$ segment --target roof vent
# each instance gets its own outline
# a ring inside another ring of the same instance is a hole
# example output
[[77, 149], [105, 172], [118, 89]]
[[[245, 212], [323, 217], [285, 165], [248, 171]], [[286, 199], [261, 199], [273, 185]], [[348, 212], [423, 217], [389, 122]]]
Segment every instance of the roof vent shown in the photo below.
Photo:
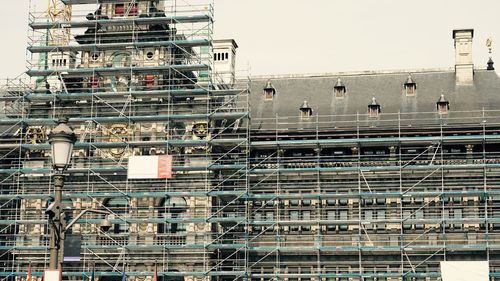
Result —
[[311, 107], [309, 105], [307, 100], [304, 100], [303, 104], [301, 105], [299, 109], [300, 109], [300, 113], [301, 119], [309, 119], [311, 117], [312, 113], [313, 112]]
[[447, 114], [449, 110], [449, 102], [445, 97], [442, 93], [439, 99], [436, 103], [436, 106], [439, 114]]
[[404, 84], [404, 89], [407, 97], [408, 96], [414, 96], [416, 91], [417, 85], [415, 81], [412, 78], [411, 74], [409, 73], [406, 81]]
[[341, 80], [342, 79], [338, 78], [337, 81], [334, 86], [334, 93], [336, 98], [341, 98], [345, 97], [346, 89], [345, 85], [344, 84]]
[[264, 94], [264, 99], [267, 100], [273, 100], [275, 93], [276, 95], [276, 90], [272, 84], [270, 80], [268, 80], [266, 85], [263, 90]]
[[372, 103], [368, 104], [368, 114], [370, 118], [378, 118], [381, 112], [381, 107], [379, 103], [377, 101], [375, 97], [373, 97], [371, 102]]

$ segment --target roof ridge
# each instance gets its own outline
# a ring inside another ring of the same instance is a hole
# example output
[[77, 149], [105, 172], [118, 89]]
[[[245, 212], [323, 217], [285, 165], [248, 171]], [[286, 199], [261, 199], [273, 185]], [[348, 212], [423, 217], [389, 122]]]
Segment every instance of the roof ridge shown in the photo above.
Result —
[[360, 76], [380, 75], [395, 74], [403, 74], [407, 75], [409, 73], [433, 73], [454, 72], [454, 68], [421, 68], [419, 69], [401, 69], [393, 70], [359, 71], [337, 72], [313, 73], [286, 74], [268, 75], [253, 75], [249, 78], [254, 79], [273, 79], [296, 78], [300, 78], [323, 77], [337, 77]]

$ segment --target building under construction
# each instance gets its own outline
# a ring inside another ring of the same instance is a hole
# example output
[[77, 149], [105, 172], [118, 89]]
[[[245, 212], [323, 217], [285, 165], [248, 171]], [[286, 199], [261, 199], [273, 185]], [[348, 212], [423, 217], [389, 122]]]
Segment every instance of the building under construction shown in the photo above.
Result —
[[[49, 261], [47, 208], [54, 195], [48, 133], [60, 117], [66, 117], [78, 136], [63, 192], [65, 214], [70, 219], [88, 208], [111, 212], [111, 228], [100, 228], [104, 215], [87, 213], [69, 230], [82, 243], [78, 260], [63, 262], [63, 280], [88, 280], [93, 273], [99, 281], [120, 281], [124, 272], [128, 280], [151, 280], [156, 267], [159, 280], [191, 281], [200, 280], [376, 281], [441, 280], [440, 261], [488, 261], [490, 279], [500, 278], [500, 80], [490, 59], [486, 68], [476, 68], [472, 62], [473, 30], [454, 30], [456, 65], [452, 68], [411, 71], [345, 73], [326, 75], [243, 77], [235, 75], [236, 43], [232, 40], [213, 40], [213, 5], [210, 1], [110, 0], [51, 0], [47, 13], [30, 12], [27, 80], [9, 80], [1, 91], [0, 152], [0, 280], [25, 280], [29, 269], [33, 278], [40, 281]], [[126, 177], [129, 156], [173, 155], [172, 178], [139, 180]]]

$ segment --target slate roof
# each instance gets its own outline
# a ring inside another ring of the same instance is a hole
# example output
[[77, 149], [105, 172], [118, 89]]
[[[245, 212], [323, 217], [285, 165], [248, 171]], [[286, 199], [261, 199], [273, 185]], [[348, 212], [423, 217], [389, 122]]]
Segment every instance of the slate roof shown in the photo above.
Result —
[[[263, 118], [289, 117], [281, 127], [292, 128], [353, 126], [352, 121], [358, 119], [371, 126], [382, 126], [386, 120], [393, 120], [398, 118], [398, 112], [402, 119], [414, 119], [413, 123], [426, 123], [433, 124], [466, 122], [471, 111], [493, 110], [500, 109], [500, 78], [495, 72], [481, 69], [475, 70], [473, 86], [456, 86], [454, 69], [437, 69], [411, 72], [411, 77], [417, 88], [414, 96], [407, 96], [404, 90], [404, 84], [408, 78], [408, 71], [388, 72], [373, 72], [346, 74], [337, 74], [267, 77], [252, 77], [250, 104], [252, 121], [252, 128], [273, 128], [273, 125], [266, 125], [267, 121], [259, 120]], [[381, 114], [378, 119], [368, 118], [367, 113], [367, 107], [374, 96], [381, 107]], [[449, 114], [442, 116], [437, 112], [436, 104], [442, 93], [449, 102], [450, 108]], [[303, 103], [306, 99], [313, 112], [313, 116], [308, 120], [301, 120], [299, 108]], [[269, 79], [277, 92], [272, 100], [265, 100], [263, 96], [263, 89], [267, 83]], [[346, 88], [345, 98], [336, 98], [333, 91], [339, 77]]]

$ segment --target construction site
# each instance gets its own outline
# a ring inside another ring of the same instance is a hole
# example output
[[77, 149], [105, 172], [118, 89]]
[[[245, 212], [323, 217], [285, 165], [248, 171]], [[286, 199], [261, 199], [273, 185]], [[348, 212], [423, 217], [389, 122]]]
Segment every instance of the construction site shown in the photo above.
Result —
[[[454, 30], [452, 34], [457, 54], [456, 66], [440, 69], [384, 71], [314, 75], [253, 76], [235, 70], [236, 41], [213, 39], [214, 3], [209, 0], [178, 1], [140, 0], [50, 0], [46, 12], [30, 11], [27, 71], [21, 78], [4, 81], [0, 95], [0, 281], [26, 281], [40, 281], [49, 263], [49, 223], [45, 212], [55, 195], [48, 134], [61, 116], [67, 118], [77, 137], [62, 193], [66, 216], [71, 219], [87, 209], [103, 210], [112, 214], [110, 228], [99, 226], [105, 215], [86, 213], [69, 230], [82, 243], [78, 261], [62, 262], [62, 279], [109, 281], [131, 280], [160, 281], [284, 280], [289, 281], [441, 281], [440, 261], [488, 261], [490, 281], [500, 280], [500, 89], [500, 81], [490, 58], [485, 69], [472, 64], [473, 29]], [[171, 179], [131, 179], [126, 175], [130, 156], [169, 155], [173, 157]]]

